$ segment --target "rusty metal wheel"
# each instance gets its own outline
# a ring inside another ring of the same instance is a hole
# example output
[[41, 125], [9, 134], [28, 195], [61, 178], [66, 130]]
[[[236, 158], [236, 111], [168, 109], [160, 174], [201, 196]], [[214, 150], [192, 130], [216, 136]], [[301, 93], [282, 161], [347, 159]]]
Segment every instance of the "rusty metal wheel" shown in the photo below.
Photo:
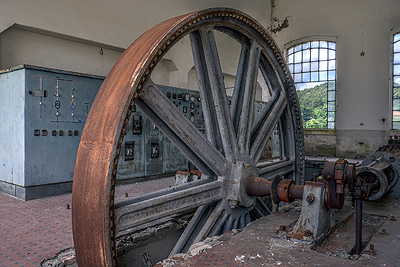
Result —
[[[73, 223], [74, 243], [79, 266], [117, 266], [115, 237], [117, 232], [189, 211], [197, 208], [191, 220], [172, 250], [171, 254], [186, 251], [192, 243], [227, 230], [244, 227], [250, 221], [268, 214], [268, 210], [260, 199], [246, 195], [244, 189], [245, 180], [251, 176], [272, 177], [279, 175], [295, 179], [297, 183], [302, 183], [304, 174], [302, 123], [297, 97], [292, 79], [277, 46], [261, 25], [248, 16], [236, 10], [221, 8], [215, 8], [183, 15], [158, 24], [138, 38], [121, 56], [108, 75], [98, 93], [91, 109], [80, 143], [75, 169], [73, 189]], [[135, 104], [203, 174], [200, 180], [149, 194], [126, 202], [114, 204], [116, 170], [125, 129]], [[175, 44], [189, 34], [206, 128], [206, 135], [202, 134], [176, 107], [150, 79], [150, 75], [165, 53]], [[214, 32], [226, 34], [236, 40], [241, 46], [235, 84], [229, 108]], [[256, 79], [259, 75], [264, 80], [270, 94], [258, 116], [254, 116]], [[278, 133], [279, 156], [271, 160], [259, 160], [273, 132]]]

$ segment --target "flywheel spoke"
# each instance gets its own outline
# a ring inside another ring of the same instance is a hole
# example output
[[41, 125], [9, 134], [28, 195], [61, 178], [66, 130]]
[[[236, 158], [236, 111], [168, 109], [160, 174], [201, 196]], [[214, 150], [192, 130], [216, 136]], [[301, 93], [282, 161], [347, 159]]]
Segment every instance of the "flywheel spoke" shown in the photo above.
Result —
[[279, 175], [283, 177], [284, 175], [295, 172], [294, 171], [295, 161], [294, 159], [290, 159], [286, 160], [282, 160], [268, 164], [264, 165], [259, 165], [257, 166], [259, 170], [260, 177], [266, 178], [267, 179], [271, 179], [276, 176]]
[[233, 155], [237, 153], [237, 143], [233, 128], [232, 120], [228, 108], [224, 82], [214, 35], [212, 28], [202, 28], [190, 34], [193, 57], [197, 75], [200, 93], [202, 100], [202, 105], [207, 135], [210, 141], [224, 154], [227, 159], [231, 159]]
[[249, 153], [250, 136], [254, 113], [255, 94], [256, 90], [258, 68], [260, 57], [260, 49], [256, 42], [253, 41], [250, 46], [245, 43], [242, 48], [239, 63], [232, 100], [231, 111], [232, 116], [234, 118], [234, 124], [237, 135], [239, 151], [247, 156]]
[[203, 179], [194, 182], [166, 189], [123, 202], [116, 203], [115, 205], [116, 231], [117, 233], [149, 222], [170, 216], [180, 214], [188, 211], [200, 206], [212, 203], [223, 198], [221, 182], [208, 179]]
[[157, 86], [149, 80], [139, 97], [137, 104], [142, 111], [182, 152], [204, 175], [212, 176], [211, 170], [218, 176], [222, 176], [226, 167], [226, 161], [223, 155], [208, 141], [204, 137], [195, 127], [157, 87]]
[[271, 99], [261, 113], [254, 124], [251, 135], [251, 140], [250, 155], [257, 163], [264, 149], [266, 144], [283, 113], [287, 105], [286, 96], [284, 92], [281, 92], [276, 100], [275, 99]]
[[225, 207], [225, 203], [223, 202], [219, 202], [208, 217], [207, 221], [205, 223], [199, 232], [194, 240], [194, 243], [199, 242], [206, 238], [208, 236], [209, 236], [211, 231], [215, 232], [219, 231], [224, 221], [224, 217], [226, 216], [226, 212], [224, 215]]
[[218, 202], [209, 205], [205, 205], [198, 208], [187, 226], [179, 239], [172, 250], [169, 256], [179, 253], [186, 253], [188, 250], [191, 244], [198, 242], [204, 239], [209, 236], [213, 236], [220, 233], [221, 229], [224, 224], [227, 217], [228, 216], [226, 210], [225, 205], [222, 200]]

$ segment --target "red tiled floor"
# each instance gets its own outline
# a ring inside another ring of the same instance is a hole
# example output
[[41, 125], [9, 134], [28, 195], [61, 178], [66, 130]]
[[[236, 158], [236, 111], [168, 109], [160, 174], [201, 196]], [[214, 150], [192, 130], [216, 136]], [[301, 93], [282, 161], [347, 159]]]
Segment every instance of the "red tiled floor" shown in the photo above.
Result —
[[[0, 191], [0, 267], [23, 266], [39, 266], [42, 260], [52, 257], [62, 250], [73, 246], [73, 242], [71, 218], [71, 205], [72, 195], [68, 194], [28, 201], [24, 201], [4, 193]], [[135, 197], [174, 185], [174, 177], [150, 180], [143, 183], [134, 183], [116, 187], [116, 202]]]
[[71, 209], [67, 209], [67, 204], [71, 205], [71, 194], [28, 201], [24, 201], [0, 192], [0, 267], [23, 266], [38, 266], [43, 259], [51, 257], [58, 252], [63, 249], [73, 246], [73, 242], [71, 224]]

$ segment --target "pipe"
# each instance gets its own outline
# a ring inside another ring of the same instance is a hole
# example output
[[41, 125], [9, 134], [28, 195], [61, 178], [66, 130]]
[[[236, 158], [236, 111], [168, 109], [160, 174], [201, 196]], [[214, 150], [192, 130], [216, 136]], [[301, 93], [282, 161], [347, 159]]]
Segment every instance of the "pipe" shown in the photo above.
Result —
[[246, 189], [246, 194], [250, 196], [260, 197], [264, 196], [268, 196], [270, 195], [272, 182], [263, 178], [257, 177], [250, 177], [246, 180], [245, 191]]
[[355, 188], [355, 195], [354, 193], [356, 200], [356, 241], [354, 253], [358, 255], [360, 255], [362, 251], [362, 182], [360, 178], [358, 178], [357, 181]]

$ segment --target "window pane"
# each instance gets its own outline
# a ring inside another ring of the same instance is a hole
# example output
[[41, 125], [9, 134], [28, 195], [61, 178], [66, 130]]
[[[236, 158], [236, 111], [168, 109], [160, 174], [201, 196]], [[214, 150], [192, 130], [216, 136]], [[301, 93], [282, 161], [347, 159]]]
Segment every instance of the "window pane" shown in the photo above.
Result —
[[295, 52], [302, 50], [302, 44], [295, 46], [294, 49]]
[[393, 99], [400, 99], [400, 87], [394, 87], [393, 90]]
[[329, 42], [328, 45], [330, 49], [336, 50], [336, 43], [332, 42]]
[[320, 73], [320, 81], [327, 80], [327, 71], [323, 71], [321, 72]]
[[394, 99], [393, 102], [393, 110], [395, 110], [400, 111], [400, 99]]
[[393, 75], [400, 75], [400, 65], [394, 65], [393, 68]]
[[327, 60], [328, 58], [328, 50], [324, 49], [320, 49], [319, 59], [322, 60]]
[[335, 59], [336, 57], [336, 51], [332, 50], [330, 50], [328, 51], [329, 55], [329, 59]]
[[302, 58], [301, 56], [301, 52], [296, 52], [294, 55], [294, 59], [295, 63], [301, 62]]
[[307, 49], [310, 48], [310, 42], [306, 42], [308, 43], [303, 43], [303, 49]]
[[297, 73], [299, 74], [294, 74], [294, 81], [295, 83], [300, 82], [301, 82], [301, 73]]
[[311, 72], [311, 81], [313, 82], [314, 81], [318, 81], [319, 79], [318, 72]]
[[293, 48], [289, 48], [291, 49], [288, 49], [288, 53], [289, 55], [292, 54], [294, 49]]
[[336, 89], [335, 86], [335, 81], [331, 81], [329, 82], [328, 83], [328, 90], [335, 90]]
[[395, 53], [393, 59], [393, 63], [395, 64], [399, 64], [400, 62], [400, 53]]
[[328, 74], [328, 80], [335, 80], [336, 78], [336, 72], [334, 69], [333, 71], [329, 71]]
[[328, 69], [331, 70], [335, 69], [336, 65], [336, 61], [334, 60], [330, 60], [328, 64]]
[[288, 63], [293, 63], [293, 55], [289, 55], [288, 58]]
[[396, 120], [395, 119], [394, 114], [393, 116], [393, 129], [400, 129], [400, 122], [399, 122]]
[[323, 48], [327, 48], [328, 47], [328, 43], [325, 41], [320, 41], [320, 47]]
[[335, 117], [335, 112], [328, 112], [328, 121], [334, 121]]
[[302, 74], [303, 80], [303, 82], [310, 82], [310, 78], [311, 80], [310, 76], [311, 76], [309, 72], [305, 73]]
[[335, 91], [328, 91], [328, 101], [334, 101], [335, 99]]
[[307, 50], [303, 50], [303, 62], [307, 62], [310, 61], [310, 51], [308, 48]]
[[319, 41], [312, 41], [311, 43], [311, 47], [314, 48], [318, 48], [319, 46]]
[[309, 62], [307, 63], [303, 63], [303, 72], [309, 72], [310, 70], [310, 63]]
[[303, 64], [295, 64], [295, 67], [294, 72], [296, 73], [301, 72], [301, 65]]
[[320, 65], [319, 70], [322, 71], [329, 69], [328, 68], [328, 62], [326, 61], [320, 61]]
[[318, 53], [319, 49], [311, 49], [311, 61], [317, 61], [318, 59]]
[[393, 86], [395, 87], [399, 87], [400, 85], [400, 76], [394, 76], [393, 81]]
[[328, 129], [334, 129], [334, 124], [335, 126], [334, 122], [328, 122]]
[[290, 72], [293, 73], [293, 64], [288, 64]]
[[394, 42], [394, 52], [400, 52], [400, 42], [396, 42], [395, 44]]
[[335, 102], [328, 102], [328, 111], [335, 111]]
[[311, 65], [311, 71], [318, 71], [318, 62], [312, 62]]

